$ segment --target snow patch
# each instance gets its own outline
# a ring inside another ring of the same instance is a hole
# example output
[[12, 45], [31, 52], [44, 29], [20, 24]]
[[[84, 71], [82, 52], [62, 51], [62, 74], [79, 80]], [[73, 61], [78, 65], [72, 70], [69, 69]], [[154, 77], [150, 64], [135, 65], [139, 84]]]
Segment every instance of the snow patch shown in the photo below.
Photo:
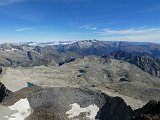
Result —
[[74, 42], [72, 41], [59, 41], [47, 42], [43, 41], [45, 42], [28, 42], [21, 45], [25, 45], [34, 46], [39, 46], [43, 47], [47, 46], [51, 46], [54, 45], [52, 46], [57, 45], [64, 45], [71, 44]]
[[[18, 49], [13, 48], [11, 49], [5, 49], [3, 50], [8, 52], [14, 51], [18, 51]], [[2, 49], [0, 49], [2, 50], [4, 49]]]
[[31, 107], [30, 106], [27, 98], [23, 99], [21, 99], [14, 104], [15, 105], [9, 106], [8, 106], [10, 110], [16, 111], [16, 113], [10, 116], [5, 116], [5, 118], [7, 118], [9, 120], [25, 120], [25, 118], [29, 116], [31, 113]]
[[78, 42], [78, 43], [81, 49], [82, 48], [87, 48], [92, 46], [93, 44], [93, 42], [91, 41], [82, 41]]
[[98, 107], [94, 104], [95, 105], [90, 105], [87, 107], [83, 108], [79, 107], [81, 106], [76, 103], [69, 105], [71, 106], [71, 110], [67, 111], [66, 114], [67, 114], [69, 119], [74, 119], [72, 118], [77, 117], [82, 113], [87, 113], [86, 116], [86, 118], [89, 118], [91, 120], [95, 120], [95, 118], [97, 114], [98, 110], [99, 112], [99, 107]]

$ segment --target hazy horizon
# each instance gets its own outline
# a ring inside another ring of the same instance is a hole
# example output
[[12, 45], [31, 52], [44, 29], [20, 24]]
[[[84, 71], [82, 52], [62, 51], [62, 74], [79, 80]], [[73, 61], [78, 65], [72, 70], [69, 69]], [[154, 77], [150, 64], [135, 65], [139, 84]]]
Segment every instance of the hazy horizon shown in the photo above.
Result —
[[94, 39], [106, 41], [120, 41], [143, 42], [147, 42], [160, 43], [160, 5], [160, 1], [158, 0], [120, 0], [44, 0], [0, 0], [0, 17], [1, 15], [0, 24], [0, 43], [8, 42], [12, 43], [19, 42], [24, 42], [31, 41], [35, 42], [52, 41], [74, 41]]

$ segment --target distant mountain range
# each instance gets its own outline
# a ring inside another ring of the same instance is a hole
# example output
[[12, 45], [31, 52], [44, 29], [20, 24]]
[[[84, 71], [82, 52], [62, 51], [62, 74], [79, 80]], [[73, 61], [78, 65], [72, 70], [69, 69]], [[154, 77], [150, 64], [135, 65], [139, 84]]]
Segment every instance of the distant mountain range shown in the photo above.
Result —
[[52, 42], [30, 42], [20, 43], [20, 45], [34, 46], [39, 46], [43, 47], [51, 45], [60, 45], [71, 44], [74, 42], [72, 41], [56, 41]]
[[99, 41], [93, 40], [95, 41], [88, 40], [84, 40], [86, 41], [80, 41], [70, 44], [60, 46], [58, 49], [59, 52], [72, 51], [76, 52], [83, 55], [96, 55], [101, 56], [108, 55], [113, 52], [121, 50], [126, 51], [130, 53], [145, 55], [158, 56], [160, 56], [160, 44], [151, 43], [147, 43], [141, 42], [143, 43], [131, 42], [121, 42], [103, 41]]
[[79, 41], [73, 42], [69, 41], [61, 42], [47, 42], [39, 43], [29, 42], [21, 44], [1, 44], [0, 47], [0, 66], [11, 66], [15, 67], [17, 66], [21, 66], [28, 67], [26, 66], [48, 65], [61, 65], [72, 61], [76, 59], [77, 58], [81, 58], [85, 56], [91, 55], [95, 55], [104, 57], [106, 56], [114, 58], [114, 59], [123, 60], [131, 63], [134, 64], [146, 72], [154, 76], [160, 77], [160, 44], [151, 43], [143, 42], [130, 42], [112, 41], [108, 41], [88, 40], [82, 40], [84, 41]]
[[132, 42], [114, 41], [107, 41], [89, 40], [84, 40], [80, 41], [75, 41], [77, 42], [72, 41], [68, 41], [52, 42], [43, 42], [41, 43], [29, 42], [21, 44], [20, 45], [30, 46], [34, 47], [35, 46], [45, 47], [52, 46], [57, 46], [57, 51], [62, 52], [71, 51], [79, 53], [84, 55], [88, 55], [92, 54], [100, 56], [105, 55], [107, 55], [114, 51], [124, 50], [124, 51], [144, 54], [147, 55], [160, 56], [160, 52], [159, 54], [160, 48], [160, 44], [145, 42]]

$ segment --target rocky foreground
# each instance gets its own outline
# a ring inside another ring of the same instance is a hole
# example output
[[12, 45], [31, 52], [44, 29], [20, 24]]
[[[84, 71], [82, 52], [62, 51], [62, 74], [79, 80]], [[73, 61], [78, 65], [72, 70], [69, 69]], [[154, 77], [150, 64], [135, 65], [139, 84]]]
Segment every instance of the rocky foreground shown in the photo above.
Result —
[[[151, 101], [143, 107], [139, 109], [134, 110], [129, 106], [125, 103], [123, 99], [119, 97], [111, 97], [99, 91], [92, 90], [84, 88], [59, 87], [50, 88], [46, 88], [42, 87], [33, 86], [28, 88], [25, 88], [9, 96], [1, 103], [0, 108], [0, 119], [3, 120], [76, 120], [74, 119], [83, 120], [95, 120], [93, 119], [102, 120], [160, 120], [160, 108], [159, 110], [160, 103], [155, 101]], [[0, 89], [1, 90], [2, 86]]]

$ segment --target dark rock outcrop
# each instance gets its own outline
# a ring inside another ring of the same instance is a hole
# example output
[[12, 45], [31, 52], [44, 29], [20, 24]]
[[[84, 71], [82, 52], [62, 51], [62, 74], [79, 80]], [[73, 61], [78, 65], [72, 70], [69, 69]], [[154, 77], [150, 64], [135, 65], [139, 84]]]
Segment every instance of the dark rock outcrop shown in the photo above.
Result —
[[160, 102], [155, 101], [151, 101], [149, 102], [143, 107], [139, 109], [134, 111], [134, 115], [132, 120], [160, 120]]
[[2, 72], [2, 67], [0, 67], [0, 75]]
[[8, 96], [12, 93], [11, 91], [7, 90], [5, 86], [3, 86], [5, 85], [0, 82], [0, 102], [1, 102]]
[[160, 77], [160, 64], [158, 64], [154, 58], [147, 56], [134, 56], [136, 57], [131, 57], [133, 58], [126, 60], [129, 62], [136, 65], [137, 66], [144, 71], [147, 72], [152, 75], [158, 77]]
[[96, 119], [103, 120], [130, 120], [133, 114], [133, 111], [130, 106], [127, 106], [123, 99], [122, 99], [119, 97], [116, 97], [108, 99], [107, 100], [105, 104], [99, 111], [96, 117]]
[[64, 64], [72, 62], [76, 60], [76, 58], [72, 57], [70, 57], [68, 58], [63, 61], [59, 62], [59, 66], [63, 65]]

